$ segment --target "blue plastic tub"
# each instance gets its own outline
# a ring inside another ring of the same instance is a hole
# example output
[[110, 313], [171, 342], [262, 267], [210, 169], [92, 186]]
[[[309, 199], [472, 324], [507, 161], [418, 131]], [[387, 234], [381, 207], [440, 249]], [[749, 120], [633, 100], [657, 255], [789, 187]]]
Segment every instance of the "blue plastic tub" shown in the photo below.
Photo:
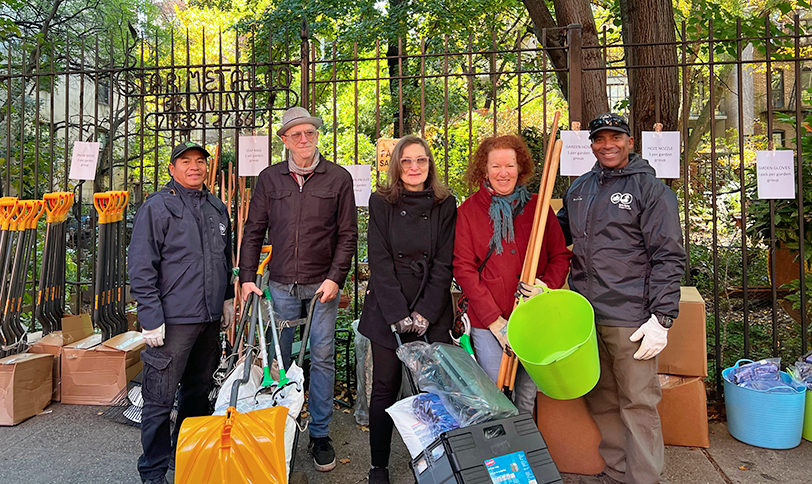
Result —
[[751, 363], [752, 360], [745, 359], [737, 361], [734, 367], [725, 369], [722, 374], [724, 382], [725, 403], [729, 433], [738, 440], [754, 446], [772, 449], [789, 449], [800, 445], [803, 427], [806, 392], [805, 388], [797, 388], [791, 384], [793, 380], [788, 373], [781, 371], [780, 376], [791, 392], [780, 393], [744, 388], [729, 381], [731, 373], [742, 363]]

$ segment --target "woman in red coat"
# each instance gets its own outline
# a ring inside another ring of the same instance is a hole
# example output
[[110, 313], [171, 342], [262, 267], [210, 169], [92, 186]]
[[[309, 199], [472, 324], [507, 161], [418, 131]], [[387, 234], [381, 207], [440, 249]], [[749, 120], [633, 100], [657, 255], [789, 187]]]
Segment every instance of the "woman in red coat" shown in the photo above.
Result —
[[[496, 382], [503, 350], [507, 343], [507, 321], [513, 309], [517, 290], [528, 296], [535, 294], [534, 287], [518, 283], [531, 233], [536, 205], [536, 195], [530, 195], [526, 186], [533, 173], [533, 162], [528, 149], [520, 138], [509, 135], [487, 138], [479, 146], [467, 172], [469, 186], [480, 188], [458, 208], [454, 253], [454, 277], [469, 301], [468, 314], [472, 328], [472, 338], [477, 360], [489, 376]], [[556, 289], [562, 287], [568, 272], [571, 252], [567, 249], [563, 233], [552, 209], [547, 214], [547, 223], [539, 260], [536, 284]], [[533, 411], [537, 387], [521, 366], [517, 374], [513, 400], [521, 414]]]

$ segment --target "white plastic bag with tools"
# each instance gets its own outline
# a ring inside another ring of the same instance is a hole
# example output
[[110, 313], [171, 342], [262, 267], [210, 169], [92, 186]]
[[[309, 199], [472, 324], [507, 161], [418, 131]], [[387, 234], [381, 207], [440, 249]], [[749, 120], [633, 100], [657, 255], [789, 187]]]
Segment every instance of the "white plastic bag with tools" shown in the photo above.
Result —
[[[254, 396], [260, 387], [263, 377], [262, 368], [256, 364], [252, 366], [249, 381], [240, 386], [239, 394], [236, 408], [238, 412], [243, 413], [275, 406], [285, 406], [288, 410], [288, 416], [285, 426], [285, 451], [287, 471], [287, 475], [291, 474], [289, 467], [292, 454], [292, 450], [297, 424], [296, 420], [301, 412], [304, 402], [304, 371], [294, 361], [285, 374], [293, 383], [287, 385], [276, 395], [270, 390]], [[233, 384], [242, 377], [244, 368], [244, 361], [240, 360], [223, 384], [216, 400], [214, 415], [225, 415], [228, 407]], [[277, 382], [279, 379], [278, 370], [274, 359], [274, 365], [271, 369], [271, 375]]]

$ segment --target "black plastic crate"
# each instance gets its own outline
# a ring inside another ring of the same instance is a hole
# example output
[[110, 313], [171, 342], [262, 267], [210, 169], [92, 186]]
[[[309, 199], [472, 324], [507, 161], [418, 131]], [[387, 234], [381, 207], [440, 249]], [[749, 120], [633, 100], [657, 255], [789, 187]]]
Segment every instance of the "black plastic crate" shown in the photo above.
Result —
[[[487, 468], [500, 469], [501, 482], [528, 482], [532, 484], [549, 484], [562, 483], [561, 476], [531, 415], [520, 415], [515, 417], [484, 423], [478, 425], [445, 432], [417, 457], [410, 464], [418, 484], [490, 484], [494, 482]], [[533, 480], [529, 479], [523, 470], [528, 465], [532, 472]], [[504, 474], [511, 471], [516, 475], [516, 480]], [[506, 470], [506, 464], [512, 461], [516, 463], [510, 465], [510, 471]], [[524, 460], [519, 456], [520, 451], [524, 453]], [[520, 475], [525, 477], [521, 480]]]

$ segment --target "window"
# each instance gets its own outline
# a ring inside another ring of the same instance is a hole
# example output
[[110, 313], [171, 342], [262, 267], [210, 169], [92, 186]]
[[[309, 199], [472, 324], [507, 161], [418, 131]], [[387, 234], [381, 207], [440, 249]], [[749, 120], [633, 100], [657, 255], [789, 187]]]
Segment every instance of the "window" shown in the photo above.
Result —
[[785, 107], [784, 90], [784, 71], [781, 69], [775, 69], [771, 75], [771, 88], [772, 104], [774, 109], [782, 109]]
[[784, 147], [785, 139], [786, 135], [785, 130], [777, 129], [772, 131], [772, 137], [773, 145], [775, 149], [779, 149]]
[[98, 103], [104, 105], [109, 105], [110, 99], [110, 94], [109, 81], [99, 81], [98, 86], [98, 94], [97, 92]]

